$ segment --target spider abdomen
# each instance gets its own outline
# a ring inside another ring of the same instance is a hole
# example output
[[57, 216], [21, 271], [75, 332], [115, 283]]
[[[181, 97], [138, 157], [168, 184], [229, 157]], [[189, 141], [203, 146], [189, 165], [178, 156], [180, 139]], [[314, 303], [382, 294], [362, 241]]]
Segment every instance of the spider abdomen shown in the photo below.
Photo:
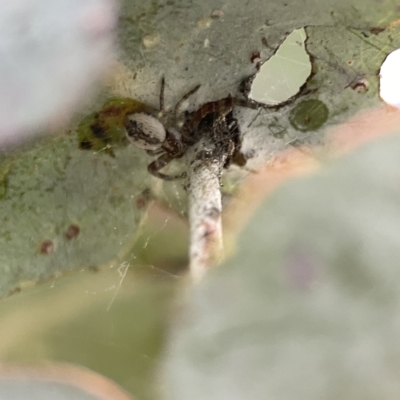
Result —
[[134, 113], [126, 116], [124, 123], [127, 138], [136, 146], [143, 149], [152, 151], [160, 149], [165, 141], [167, 135], [164, 126], [158, 119], [151, 115], [144, 113]]

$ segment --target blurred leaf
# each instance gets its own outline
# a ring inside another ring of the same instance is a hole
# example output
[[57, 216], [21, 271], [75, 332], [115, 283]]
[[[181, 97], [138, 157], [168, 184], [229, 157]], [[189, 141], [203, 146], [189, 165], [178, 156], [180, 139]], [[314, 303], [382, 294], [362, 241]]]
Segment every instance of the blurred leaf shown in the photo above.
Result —
[[0, 397], [4, 400], [25, 400], [29, 398], [60, 400], [68, 400], [72, 398], [78, 400], [133, 400], [117, 386], [105, 378], [82, 368], [77, 367], [64, 364], [53, 364], [47, 363], [47, 366], [23, 367], [4, 364], [0, 366]]
[[263, 202], [240, 236], [237, 254], [222, 267], [212, 271], [201, 285], [188, 294], [190, 298], [179, 328], [172, 337], [165, 366], [168, 399], [289, 399], [345, 398], [350, 399], [397, 399], [400, 388], [397, 373], [400, 364], [398, 304], [399, 300], [400, 216], [399, 198], [400, 138], [397, 134], [384, 140], [366, 146], [351, 156], [337, 161], [314, 176], [289, 182], [267, 201]]
[[73, 0], [59, 0], [55, 2], [50, 0], [19, 0], [4, 3], [0, 17], [0, 53], [2, 61], [0, 65], [0, 146], [19, 143], [28, 138], [41, 129], [49, 130], [64, 125], [72, 113], [92, 89], [94, 84], [104, 73], [109, 65], [113, 54], [114, 30], [116, 23], [116, 3], [109, 0]]
[[85, 271], [70, 275], [61, 280], [50, 281], [3, 300], [0, 304], [0, 330], [2, 339], [0, 343], [0, 357], [2, 361], [16, 365], [41, 365], [50, 361], [76, 364], [106, 376], [134, 395], [136, 399], [147, 400], [154, 399], [158, 390], [157, 381], [159, 358], [165, 338], [173, 297], [173, 280], [166, 274], [155, 280], [139, 279], [131, 273], [132, 264], [125, 263], [108, 268], [99, 273]]

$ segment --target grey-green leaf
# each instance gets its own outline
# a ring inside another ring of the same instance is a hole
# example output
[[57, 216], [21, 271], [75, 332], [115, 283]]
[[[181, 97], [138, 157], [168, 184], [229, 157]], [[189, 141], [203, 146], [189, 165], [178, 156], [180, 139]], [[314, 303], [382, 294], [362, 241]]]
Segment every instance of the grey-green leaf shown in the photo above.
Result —
[[379, 142], [371, 143], [352, 156], [339, 160], [311, 177], [291, 181], [261, 206], [240, 236], [237, 254], [223, 266], [213, 271], [199, 287], [193, 289], [180, 325], [172, 337], [165, 366], [168, 399], [216, 400], [263, 399], [297, 400], [338, 399], [396, 399], [400, 389], [398, 377], [400, 334], [398, 311], [400, 278], [400, 207], [399, 202], [400, 138], [398, 134]]
[[2, 195], [0, 199], [0, 296], [16, 289], [26, 281], [36, 282], [72, 269], [87, 267], [100, 267], [120, 260], [131, 248], [135, 241], [138, 227], [146, 209], [146, 191], [149, 185], [149, 176], [146, 170], [146, 160], [143, 153], [131, 146], [116, 150], [116, 156], [112, 157], [104, 152], [81, 151], [76, 134], [61, 136], [45, 143], [40, 143], [29, 151], [20, 153], [3, 161], [2, 173]]

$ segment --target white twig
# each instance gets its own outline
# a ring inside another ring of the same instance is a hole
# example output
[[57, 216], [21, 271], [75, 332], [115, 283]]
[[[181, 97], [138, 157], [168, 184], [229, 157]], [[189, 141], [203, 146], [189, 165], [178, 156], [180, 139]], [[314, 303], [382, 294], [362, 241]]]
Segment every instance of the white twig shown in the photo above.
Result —
[[219, 150], [209, 137], [206, 135], [197, 143], [188, 150], [187, 156], [188, 164], [188, 188], [190, 235], [190, 247], [189, 251], [190, 263], [190, 273], [194, 281], [198, 281], [204, 274], [211, 265], [219, 261], [223, 254], [223, 249], [221, 215], [222, 207], [220, 185], [220, 179], [222, 171], [227, 155]]

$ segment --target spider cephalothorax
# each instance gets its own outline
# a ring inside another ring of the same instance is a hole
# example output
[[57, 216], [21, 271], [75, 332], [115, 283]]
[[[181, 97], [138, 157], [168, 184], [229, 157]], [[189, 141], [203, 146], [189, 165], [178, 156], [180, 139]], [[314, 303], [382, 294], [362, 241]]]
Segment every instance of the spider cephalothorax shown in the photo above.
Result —
[[226, 165], [229, 164], [229, 160], [239, 142], [239, 130], [237, 122], [232, 113], [234, 106], [257, 108], [254, 104], [247, 101], [229, 96], [223, 99], [205, 104], [195, 111], [187, 114], [183, 124], [179, 124], [177, 113], [183, 101], [197, 91], [200, 86], [196, 87], [186, 94], [182, 98], [176, 105], [173, 113], [166, 113], [164, 106], [164, 79], [162, 79], [160, 95], [160, 109], [158, 115], [144, 112], [128, 114], [124, 121], [127, 138], [138, 147], [146, 150], [149, 155], [159, 155], [148, 167], [149, 172], [159, 178], [166, 180], [174, 180], [184, 178], [187, 173], [171, 176], [159, 171], [174, 159], [182, 157], [186, 152], [187, 148], [195, 144], [200, 139], [201, 135], [208, 134], [217, 145], [217, 150], [228, 153]]

